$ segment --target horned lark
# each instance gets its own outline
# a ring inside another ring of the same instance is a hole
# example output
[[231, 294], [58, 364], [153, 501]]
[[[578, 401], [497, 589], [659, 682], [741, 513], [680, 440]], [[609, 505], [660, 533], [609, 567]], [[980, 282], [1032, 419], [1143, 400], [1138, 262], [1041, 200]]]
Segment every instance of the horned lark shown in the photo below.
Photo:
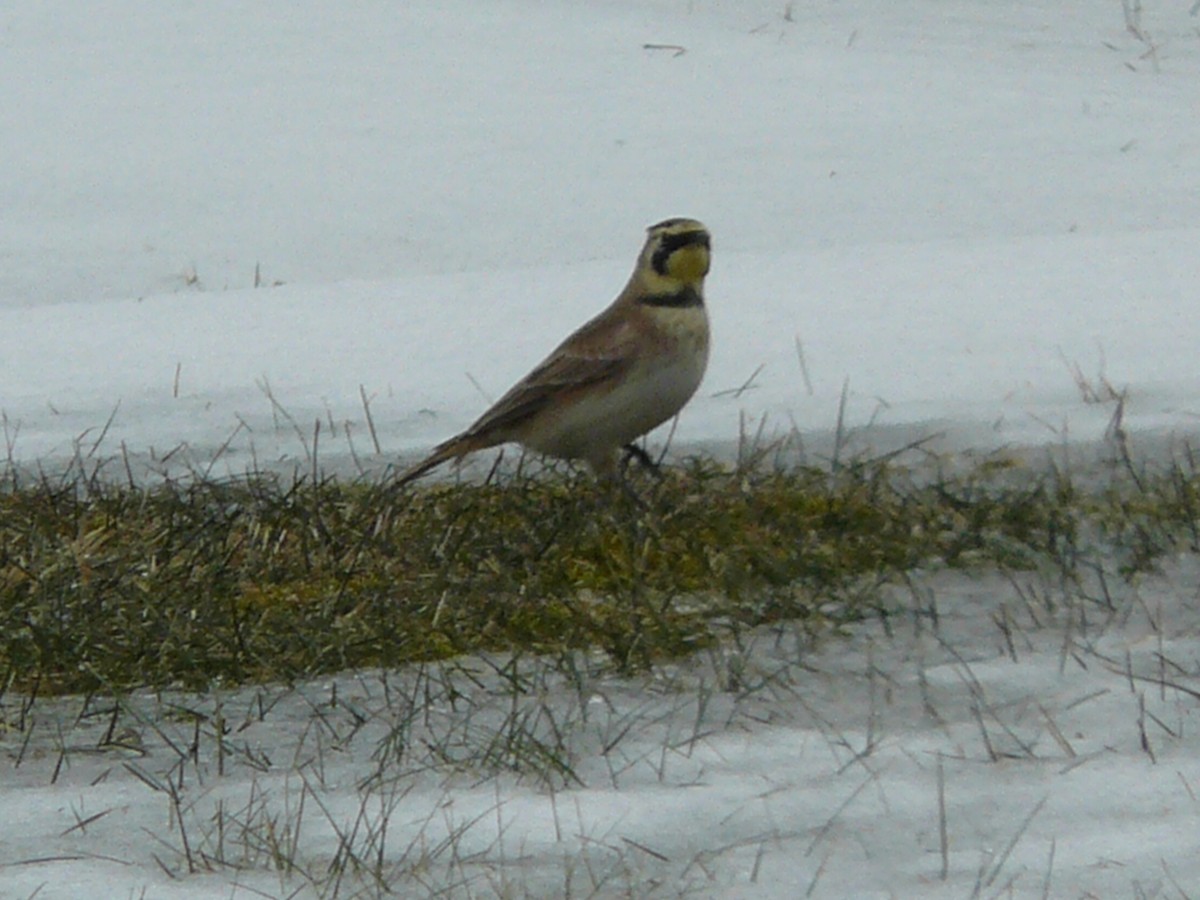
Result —
[[445, 461], [512, 441], [548, 456], [586, 461], [600, 477], [614, 475], [618, 450], [675, 415], [694, 394], [706, 370], [709, 348], [709, 326], [703, 298], [703, 283], [710, 266], [710, 235], [699, 221], [675, 217], [651, 226], [629, 283], [609, 307], [574, 332], [465, 431], [438, 445], [428, 457], [399, 477], [399, 485], [415, 479]]

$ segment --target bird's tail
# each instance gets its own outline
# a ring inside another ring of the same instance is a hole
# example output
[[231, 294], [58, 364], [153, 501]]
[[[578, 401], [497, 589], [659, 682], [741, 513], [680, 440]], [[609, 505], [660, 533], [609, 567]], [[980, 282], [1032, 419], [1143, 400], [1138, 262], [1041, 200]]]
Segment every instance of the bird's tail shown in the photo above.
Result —
[[444, 462], [464, 454], [456, 445], [456, 440], [440, 446], [424, 460], [403, 472], [396, 480], [396, 486], [402, 486], [420, 477]]
[[430, 455], [398, 476], [395, 482], [396, 487], [402, 486], [420, 477], [445, 462], [452, 459], [458, 459], [475, 450], [482, 449], [488, 445], [480, 442], [464, 434], [455, 437], [435, 447]]

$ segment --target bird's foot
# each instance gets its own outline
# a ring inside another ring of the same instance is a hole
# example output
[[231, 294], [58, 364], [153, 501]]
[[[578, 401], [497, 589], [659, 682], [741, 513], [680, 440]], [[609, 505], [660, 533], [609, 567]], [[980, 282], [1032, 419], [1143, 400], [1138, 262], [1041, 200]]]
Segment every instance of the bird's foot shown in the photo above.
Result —
[[622, 470], [627, 469], [630, 461], [636, 459], [639, 464], [658, 479], [663, 477], [660, 464], [651, 457], [644, 448], [631, 442], [623, 447], [624, 453], [622, 460]]

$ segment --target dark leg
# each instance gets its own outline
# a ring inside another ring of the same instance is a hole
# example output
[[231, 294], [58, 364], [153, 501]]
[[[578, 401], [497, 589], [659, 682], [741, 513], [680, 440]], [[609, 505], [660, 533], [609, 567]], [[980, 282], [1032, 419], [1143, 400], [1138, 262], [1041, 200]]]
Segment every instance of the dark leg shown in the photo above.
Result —
[[646, 469], [657, 477], [662, 477], [659, 464], [640, 446], [631, 442], [623, 447], [625, 454], [622, 461], [622, 468], [628, 467], [630, 460], [635, 459]]

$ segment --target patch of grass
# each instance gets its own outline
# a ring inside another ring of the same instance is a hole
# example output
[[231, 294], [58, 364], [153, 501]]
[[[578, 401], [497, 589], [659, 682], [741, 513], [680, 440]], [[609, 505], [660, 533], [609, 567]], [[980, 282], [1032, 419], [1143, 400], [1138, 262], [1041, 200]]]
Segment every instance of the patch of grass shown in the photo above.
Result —
[[197, 477], [150, 487], [83, 477], [22, 481], [13, 474], [0, 494], [0, 687], [44, 693], [118, 691], [141, 685], [188, 687], [293, 679], [360, 666], [390, 666], [484, 650], [510, 649], [551, 654], [597, 647], [622, 671], [683, 655], [745, 628], [782, 619], [800, 621], [815, 632], [875, 612], [878, 586], [929, 565], [1031, 567], [1049, 561], [1070, 569], [1085, 537], [1118, 544], [1132, 574], [1183, 539], [1196, 545], [1199, 480], [1189, 458], [1156, 475], [1129, 475], [1086, 493], [1062, 473], [994, 458], [953, 476], [923, 468], [921, 478], [890, 460], [860, 461], [829, 472], [805, 467], [727, 466], [694, 458], [658, 479], [635, 478], [636, 498], [598, 486], [587, 476], [554, 470], [400, 491], [389, 484], [259, 475], [233, 481]]

